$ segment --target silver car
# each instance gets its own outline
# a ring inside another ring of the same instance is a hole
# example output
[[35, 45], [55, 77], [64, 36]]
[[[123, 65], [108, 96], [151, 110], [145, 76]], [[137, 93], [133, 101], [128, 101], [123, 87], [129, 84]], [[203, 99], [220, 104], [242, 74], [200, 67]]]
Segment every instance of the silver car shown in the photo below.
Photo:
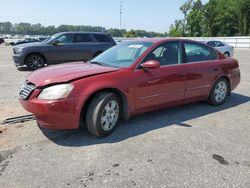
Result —
[[210, 41], [206, 42], [208, 45], [213, 47], [225, 55], [225, 57], [227, 57], [228, 58], [233, 56], [234, 54], [234, 47], [231, 46], [223, 42], [219, 41]]

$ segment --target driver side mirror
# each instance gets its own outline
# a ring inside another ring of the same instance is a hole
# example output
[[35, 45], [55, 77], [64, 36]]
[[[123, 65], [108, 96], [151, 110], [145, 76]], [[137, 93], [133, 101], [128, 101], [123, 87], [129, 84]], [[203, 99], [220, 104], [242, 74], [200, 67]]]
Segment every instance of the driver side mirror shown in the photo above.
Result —
[[150, 60], [146, 62], [142, 64], [141, 63], [141, 67], [144, 69], [156, 69], [160, 68], [160, 63], [158, 61], [152, 60]]
[[52, 41], [52, 43], [54, 46], [63, 45], [63, 43], [61, 43], [58, 39], [57, 41], [56, 39]]

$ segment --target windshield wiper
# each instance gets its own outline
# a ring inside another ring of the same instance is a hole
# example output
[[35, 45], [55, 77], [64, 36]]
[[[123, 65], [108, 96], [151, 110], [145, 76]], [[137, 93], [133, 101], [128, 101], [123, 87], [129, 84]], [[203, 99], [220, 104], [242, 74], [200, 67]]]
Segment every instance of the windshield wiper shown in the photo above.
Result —
[[102, 62], [96, 61], [91, 61], [88, 63], [95, 64], [103, 66], [109, 66], [109, 65]]

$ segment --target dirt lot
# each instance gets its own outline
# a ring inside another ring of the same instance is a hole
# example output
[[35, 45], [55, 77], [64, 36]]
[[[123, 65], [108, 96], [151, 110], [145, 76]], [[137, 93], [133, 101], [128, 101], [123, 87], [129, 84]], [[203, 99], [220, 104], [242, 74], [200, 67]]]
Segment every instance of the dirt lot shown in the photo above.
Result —
[[[242, 74], [242, 82], [223, 106], [213, 107], [205, 103], [197, 103], [150, 113], [134, 117], [129, 121], [122, 121], [113, 135], [102, 139], [95, 138], [83, 130], [79, 131], [52, 131], [39, 128], [35, 121], [26, 122], [13, 125], [0, 125], [0, 187], [109, 187], [221, 187], [250, 187], [250, 83], [250, 50], [236, 49], [235, 56], [239, 60]], [[11, 60], [11, 47], [0, 46], [0, 122], [8, 117], [27, 114], [21, 107], [17, 100], [17, 91], [20, 85], [29, 73], [27, 70], [18, 71]]]

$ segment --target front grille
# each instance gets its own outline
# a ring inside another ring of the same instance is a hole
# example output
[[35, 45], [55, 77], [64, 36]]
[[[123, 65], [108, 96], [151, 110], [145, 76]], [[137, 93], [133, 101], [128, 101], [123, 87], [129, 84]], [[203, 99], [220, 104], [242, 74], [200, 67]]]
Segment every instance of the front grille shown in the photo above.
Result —
[[28, 83], [24, 83], [21, 87], [19, 91], [19, 97], [24, 100], [28, 99], [31, 94], [35, 88], [36, 88], [34, 84]]

